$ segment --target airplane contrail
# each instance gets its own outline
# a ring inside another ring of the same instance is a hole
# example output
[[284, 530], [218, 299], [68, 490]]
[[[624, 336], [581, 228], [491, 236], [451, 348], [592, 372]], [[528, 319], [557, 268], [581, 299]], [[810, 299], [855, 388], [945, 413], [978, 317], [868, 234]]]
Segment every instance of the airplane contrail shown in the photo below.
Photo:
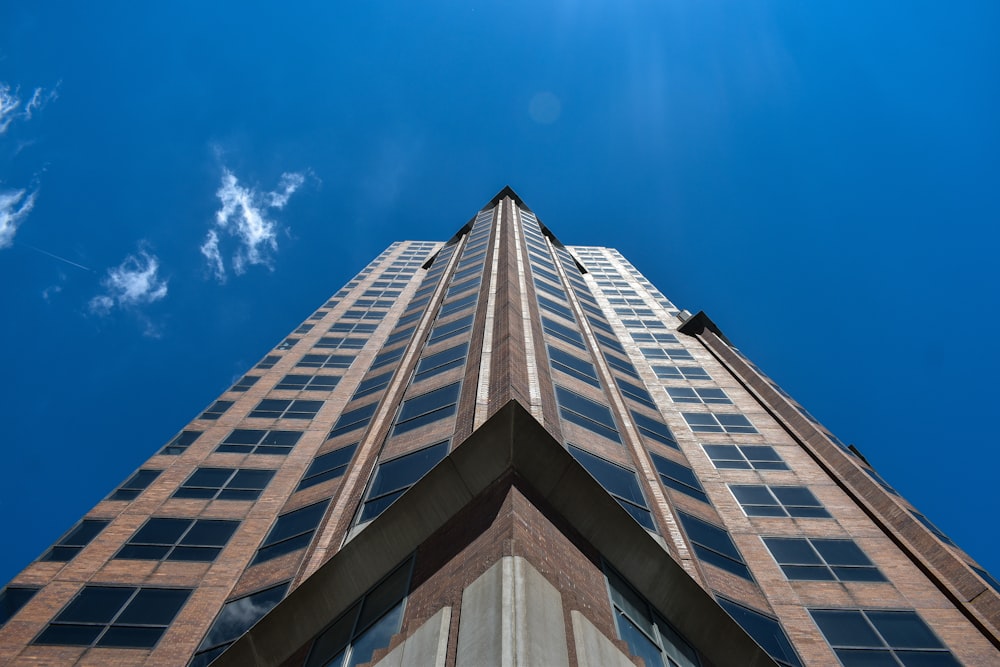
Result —
[[45, 255], [89, 272], [96, 273], [93, 269], [52, 253], [23, 242], [18, 243], [41, 254]]

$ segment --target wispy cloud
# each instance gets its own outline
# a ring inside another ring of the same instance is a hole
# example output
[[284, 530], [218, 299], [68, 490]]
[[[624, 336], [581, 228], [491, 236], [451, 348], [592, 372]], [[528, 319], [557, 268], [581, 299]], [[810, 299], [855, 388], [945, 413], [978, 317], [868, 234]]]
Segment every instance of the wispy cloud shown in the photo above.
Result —
[[266, 192], [241, 185], [235, 175], [228, 169], [224, 168], [220, 186], [216, 194], [222, 204], [216, 215], [213, 227], [209, 230], [200, 249], [211, 271], [220, 282], [224, 282], [228, 276], [221, 246], [225, 237], [236, 243], [230, 261], [232, 271], [238, 275], [244, 273], [249, 265], [261, 265], [270, 267], [272, 254], [277, 251], [278, 224], [269, 217], [271, 211], [284, 209], [290, 198], [305, 183], [305, 174], [300, 172], [283, 173], [276, 189]]
[[24, 189], [0, 192], [0, 250], [11, 246], [19, 226], [31, 211], [35, 204], [38, 190], [29, 193]]
[[137, 253], [128, 255], [117, 267], [110, 268], [101, 282], [104, 292], [92, 298], [89, 304], [90, 311], [97, 315], [108, 315], [114, 308], [133, 309], [162, 300], [168, 294], [168, 280], [159, 276], [159, 259], [141, 245]]
[[31, 95], [23, 106], [19, 88], [12, 88], [9, 84], [0, 82], [0, 134], [4, 134], [16, 119], [30, 120], [34, 112], [40, 109], [50, 101], [58, 97], [58, 85], [47, 93], [40, 87], [34, 89]]

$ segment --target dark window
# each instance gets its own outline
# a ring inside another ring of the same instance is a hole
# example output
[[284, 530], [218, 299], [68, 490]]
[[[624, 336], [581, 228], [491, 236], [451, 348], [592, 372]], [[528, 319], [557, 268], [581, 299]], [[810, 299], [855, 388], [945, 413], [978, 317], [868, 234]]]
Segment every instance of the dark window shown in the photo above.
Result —
[[655, 531], [656, 527], [643, 495], [634, 471], [606, 460], [577, 447], [569, 444], [568, 451], [638, 523], [648, 530]]
[[1000, 593], [1000, 582], [987, 571], [982, 568], [970, 563], [967, 563], [971, 569], [975, 572], [996, 591]]
[[374, 519], [448, 454], [449, 441], [444, 441], [381, 463], [376, 470], [359, 518], [359, 524]]
[[668, 387], [667, 391], [673, 402], [680, 403], [732, 404], [732, 402], [722, 389], [716, 388]]
[[667, 333], [647, 332], [631, 332], [630, 334], [634, 341], [638, 343], [659, 343], [664, 344], [669, 343], [678, 344], [679, 342], [675, 335]]
[[399, 327], [408, 325], [418, 320], [422, 317], [424, 312], [422, 308], [419, 308], [412, 312], [408, 312], [396, 322], [396, 326]]
[[324, 515], [330, 499], [327, 499], [279, 516], [251, 562], [251, 566], [307, 547]]
[[882, 582], [887, 580], [860, 548], [851, 539], [797, 538], [764, 537], [763, 540], [789, 580], [798, 580]]
[[960, 664], [914, 611], [904, 610], [867, 610], [833, 609], [829, 610], [809, 609], [810, 614], [843, 665], [901, 665], [956, 667]]
[[320, 338], [313, 346], [314, 349], [320, 348], [341, 349], [363, 349], [367, 339], [355, 337], [338, 337], [326, 336]]
[[587, 383], [597, 388], [601, 387], [595, 368], [592, 364], [577, 357], [556, 347], [549, 345], [547, 347], [551, 364], [554, 369], [564, 373]]
[[708, 380], [712, 379], [710, 375], [701, 367], [687, 367], [669, 366], [653, 365], [652, 367], [657, 376], [661, 379]]
[[372, 362], [371, 369], [375, 369], [396, 361], [401, 358], [406, 349], [406, 346], [400, 346], [398, 348], [380, 353]]
[[79, 523], [65, 535], [42, 556], [40, 560], [45, 561], [65, 562], [70, 560], [74, 557], [96, 537], [110, 522], [109, 520], [99, 520], [85, 519]]
[[543, 330], [554, 337], [559, 339], [583, 350], [586, 350], [582, 335], [577, 331], [569, 327], [543, 316], [542, 319]]
[[31, 587], [9, 586], [0, 590], [0, 627], [7, 623], [23, 606], [28, 603], [39, 589]]
[[283, 598], [288, 588], [288, 582], [226, 603], [200, 645], [189, 667], [206, 667], [233, 642], [248, 630]]
[[631, 655], [644, 659], [646, 667], [696, 667], [700, 664], [695, 651], [637, 592], [614, 572], [606, 570], [610, 595], [616, 619], [616, 624], [620, 638], [627, 644]]
[[808, 488], [799, 486], [734, 485], [730, 485], [731, 490], [748, 516], [818, 518], [829, 518], [830, 514]]
[[296, 490], [301, 490], [329, 480], [338, 478], [343, 475], [359, 443], [354, 444], [331, 451], [316, 457], [305, 473]]
[[539, 304], [543, 309], [563, 317], [570, 321], [575, 321], [572, 311], [567, 306], [563, 305], [541, 295], [537, 295], [537, 299]]
[[281, 351], [286, 351], [292, 348], [300, 339], [296, 337], [288, 337], [274, 348]]
[[94, 586], [85, 586], [75, 598], [66, 606], [33, 642], [37, 644], [47, 644], [151, 649], [155, 646], [191, 593], [190, 589], [172, 589]]
[[245, 392], [250, 388], [260, 379], [259, 376], [245, 375], [236, 383], [230, 388], [230, 391], [237, 392]]
[[656, 411], [657, 407], [651, 396], [645, 388], [630, 383], [619, 378], [615, 378], [617, 383], [624, 396], [639, 403], [648, 406]]
[[621, 439], [611, 412], [607, 406], [603, 405], [560, 386], [556, 385], [555, 390], [560, 409], [560, 415], [565, 420], [583, 427], [593, 432], [620, 443]]
[[694, 359], [690, 352], [682, 348], [672, 348], [658, 349], [642, 348], [641, 351], [644, 356], [651, 361], [664, 360], [692, 360]]
[[[311, 331], [313, 324], [306, 323], [299, 326], [293, 333], [298, 334], [305, 334]], [[321, 319], [322, 315], [321, 316], [316, 319]]]
[[696, 517], [682, 512], [678, 512], [681, 523], [698, 557], [704, 562], [709, 563], [748, 580], [753, 580], [749, 570], [740, 552], [726, 530]]
[[638, 380], [640, 378], [634, 366], [628, 360], [621, 359], [614, 355], [605, 352], [604, 356], [610, 366]]
[[275, 387], [276, 390], [313, 391], [332, 391], [337, 385], [339, 381], [339, 376], [327, 375], [304, 375], [290, 374], [285, 376]]
[[630, 411], [638, 429], [643, 436], [650, 439], [673, 448], [679, 449], [674, 436], [667, 425], [658, 419], [651, 418], [634, 411]]
[[444, 304], [441, 308], [439, 315], [442, 318], [450, 314], [464, 309], [474, 304], [478, 298], [478, 292], [473, 292], [467, 296]]
[[472, 328], [473, 316], [471, 314], [447, 323], [439, 325], [433, 328], [427, 342], [428, 346], [440, 341], [467, 331]]
[[449, 288], [446, 294], [446, 299], [461, 293], [469, 289], [479, 286], [481, 282], [481, 278], [478, 276], [459, 284], [455, 284]]
[[469, 346], [468, 342], [462, 344], [420, 359], [412, 382], [417, 382], [445, 371], [464, 366]]
[[323, 406], [323, 401], [303, 400], [263, 399], [248, 416], [252, 418], [275, 419], [313, 419], [318, 411]]
[[330, 326], [329, 331], [336, 333], [353, 333], [366, 335], [374, 333], [378, 326], [377, 324], [360, 322], [335, 322]]
[[391, 639], [400, 631], [405, 599], [408, 591], [412, 560], [408, 560], [369, 591], [347, 611], [317, 637], [306, 663], [306, 667], [318, 667], [366, 664], [370, 662], [375, 652], [388, 646]]
[[239, 525], [239, 521], [214, 520], [204, 519], [198, 520], [174, 518], [150, 518], [119, 551], [114, 557], [121, 559], [186, 561], [213, 562]]
[[787, 667], [800, 667], [801, 663], [779, 622], [775, 619], [762, 613], [744, 606], [720, 596], [716, 598], [726, 612], [780, 665]]
[[602, 318], [589, 315], [588, 314], [587, 319], [591, 325], [598, 329], [602, 330], [608, 334], [614, 335], [614, 329]]
[[391, 434], [396, 435], [407, 432], [455, 414], [460, 391], [461, 383], [454, 383], [405, 400], [402, 405]]
[[534, 279], [534, 284], [536, 288], [546, 292], [558, 298], [565, 299], [566, 297], [564, 292], [560, 288], [552, 286], [546, 282]]
[[918, 520], [921, 524], [942, 541], [947, 544], [957, 548], [957, 545], [942, 531], [925, 516], [921, 513], [915, 510], [909, 510], [912, 516]]
[[255, 367], [263, 370], [273, 368], [276, 364], [282, 357], [278, 355], [268, 355], [259, 362]]
[[366, 405], [347, 412], [342, 413], [340, 417], [329, 434], [328, 438], [333, 438], [343, 434], [356, 430], [365, 426], [369, 423], [378, 406], [378, 401]]
[[274, 470], [217, 468], [205, 468], [199, 467], [172, 496], [176, 498], [189, 498], [231, 500], [256, 500], [273, 476]]
[[725, 469], [789, 470], [788, 466], [772, 446], [764, 445], [710, 445], [702, 445], [717, 469]]
[[693, 432], [726, 433], [746, 434], [758, 432], [744, 415], [736, 414], [693, 413], [682, 413], [684, 418]]
[[159, 475], [163, 471], [154, 469], [141, 469], [134, 474], [108, 497], [108, 500], [132, 500], [142, 493]]
[[655, 467], [663, 484], [668, 487], [683, 493], [706, 503], [710, 502], [699, 480], [691, 469], [682, 464], [650, 452]]
[[359, 384], [352, 398], [354, 400], [383, 390], [390, 382], [394, 371], [389, 371], [373, 377], [367, 378]]
[[296, 365], [300, 367], [325, 368], [335, 368], [344, 369], [349, 368], [355, 358], [350, 355], [335, 354], [329, 355], [306, 354], [302, 358]]
[[235, 403], [232, 401], [225, 401], [219, 400], [214, 403], [199, 416], [199, 419], [216, 420], [231, 407]]
[[[624, 356], [628, 356], [623, 346], [614, 338], [595, 332], [595, 337], [602, 345], [615, 351]], [[630, 374], [634, 374], [634, 368], [633, 366]]]
[[300, 439], [302, 432], [294, 431], [237, 429], [230, 433], [215, 451], [220, 452], [265, 454], [278, 455], [287, 455]]
[[532, 272], [537, 275], [542, 277], [556, 284], [561, 284], [559, 277], [554, 273], [543, 269], [537, 266], [532, 266]]
[[410, 327], [396, 331], [389, 336], [384, 343], [384, 347], [389, 347], [404, 340], [408, 340], [415, 330], [415, 327]]
[[176, 436], [162, 448], [159, 454], [164, 455], [177, 455], [181, 454], [194, 442], [198, 439], [202, 432], [200, 431], [189, 431], [185, 430]]

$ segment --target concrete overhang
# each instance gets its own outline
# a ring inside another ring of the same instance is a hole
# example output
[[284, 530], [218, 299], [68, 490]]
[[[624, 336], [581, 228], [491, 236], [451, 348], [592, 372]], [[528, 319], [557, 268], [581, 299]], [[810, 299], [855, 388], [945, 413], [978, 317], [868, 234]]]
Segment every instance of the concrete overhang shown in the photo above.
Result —
[[300, 649], [461, 510], [499, 483], [526, 485], [586, 540], [716, 667], [751, 667], [777, 665], [692, 577], [642, 528], [523, 406], [512, 400], [494, 415], [265, 616], [212, 664], [218, 667], [242, 667], [246, 665], [279, 665]]

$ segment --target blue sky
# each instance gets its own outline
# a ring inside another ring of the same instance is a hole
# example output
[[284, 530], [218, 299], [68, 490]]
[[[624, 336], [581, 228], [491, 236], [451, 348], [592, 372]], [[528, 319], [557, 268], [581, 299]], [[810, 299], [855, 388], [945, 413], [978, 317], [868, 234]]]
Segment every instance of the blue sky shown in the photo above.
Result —
[[706, 311], [740, 348], [846, 442], [856, 443], [880, 472], [995, 575], [1000, 573], [995, 480], [1000, 458], [995, 434], [1000, 316], [996, 251], [1000, 218], [1000, 5], [993, 1], [960, 3], [612, 2], [299, 3], [279, 8], [259, 3], [2, 3], [0, 10], [0, 357], [6, 380], [3, 387], [0, 582], [16, 574], [383, 248], [396, 239], [445, 240], [506, 183], [567, 243], [616, 246], [680, 307]]

